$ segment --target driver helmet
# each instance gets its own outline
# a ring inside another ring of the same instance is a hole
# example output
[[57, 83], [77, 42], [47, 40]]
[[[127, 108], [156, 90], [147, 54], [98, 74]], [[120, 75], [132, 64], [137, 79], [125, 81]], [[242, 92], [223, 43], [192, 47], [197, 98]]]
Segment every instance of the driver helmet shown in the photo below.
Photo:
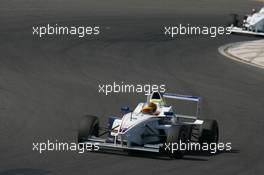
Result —
[[157, 109], [157, 105], [154, 103], [151, 102], [146, 105], [142, 107], [141, 111], [142, 113], [153, 114], [155, 113]]

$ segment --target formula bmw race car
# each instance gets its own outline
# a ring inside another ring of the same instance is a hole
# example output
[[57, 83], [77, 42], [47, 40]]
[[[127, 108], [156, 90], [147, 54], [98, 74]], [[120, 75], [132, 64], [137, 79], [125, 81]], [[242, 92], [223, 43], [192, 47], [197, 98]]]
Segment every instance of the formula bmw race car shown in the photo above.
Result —
[[232, 21], [230, 25], [230, 31], [234, 33], [248, 34], [264, 36], [264, 7], [258, 12], [256, 12], [255, 9], [253, 9], [251, 14], [245, 16], [242, 18], [238, 16], [240, 15], [234, 14], [232, 15], [233, 17]]
[[[186, 150], [181, 150], [179, 149], [171, 151], [171, 149], [166, 149], [171, 143], [185, 143], [189, 142], [202, 143], [218, 143], [219, 134], [217, 120], [202, 120], [198, 119], [200, 108], [201, 98], [193, 96], [180, 95], [169, 93], [164, 93], [154, 92], [147, 95], [147, 101], [144, 103], [139, 103], [133, 111], [130, 111], [129, 107], [122, 107], [123, 116], [109, 116], [107, 127], [99, 127], [99, 117], [87, 115], [83, 117], [80, 126], [78, 133], [78, 143], [82, 143], [93, 144], [99, 146], [100, 150], [120, 150], [129, 152], [132, 151], [142, 151], [166, 154], [167, 155], [174, 158], [182, 158]], [[194, 103], [194, 115], [185, 115], [176, 113], [177, 107], [176, 108], [165, 103], [165, 99], [169, 99]]]

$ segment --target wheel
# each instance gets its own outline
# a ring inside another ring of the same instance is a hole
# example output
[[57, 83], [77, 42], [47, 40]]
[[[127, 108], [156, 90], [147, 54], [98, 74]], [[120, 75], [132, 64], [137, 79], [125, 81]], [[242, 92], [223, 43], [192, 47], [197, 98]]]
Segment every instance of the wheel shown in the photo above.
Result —
[[240, 19], [239, 15], [235, 14], [231, 14], [231, 18], [228, 23], [227, 25], [229, 26], [227, 27], [232, 26], [237, 27], [241, 27], [243, 22], [242, 23], [242, 19]]
[[218, 124], [216, 120], [204, 120], [204, 123], [201, 125], [199, 135], [199, 143], [201, 144], [205, 143], [209, 144], [214, 143], [218, 143], [219, 133]]
[[84, 115], [80, 123], [78, 131], [78, 143], [80, 143], [86, 141], [88, 137], [94, 136], [98, 137], [99, 133], [99, 122], [98, 117], [89, 115], [86, 115], [85, 117]]
[[[166, 144], [163, 148], [165, 149], [167, 144], [168, 145], [170, 145], [170, 150], [162, 150], [170, 157], [178, 159], [184, 158], [183, 157], [185, 153], [185, 150], [181, 150], [179, 149], [180, 145], [180, 143], [186, 143], [187, 141], [187, 134], [185, 126], [176, 126], [172, 125], [169, 129], [167, 135]], [[173, 151], [171, 150], [172, 148], [172, 144], [174, 144], [174, 146], [175, 150]], [[177, 149], [176, 147], [177, 145]]]

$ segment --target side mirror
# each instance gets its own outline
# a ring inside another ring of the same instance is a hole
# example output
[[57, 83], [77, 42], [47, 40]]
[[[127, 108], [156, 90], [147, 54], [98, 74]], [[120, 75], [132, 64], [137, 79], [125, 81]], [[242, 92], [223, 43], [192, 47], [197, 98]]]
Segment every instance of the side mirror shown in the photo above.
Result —
[[121, 106], [121, 111], [125, 113], [128, 113], [130, 110], [128, 106], [123, 106], [122, 108]]
[[164, 115], [169, 116], [171, 116], [175, 114], [172, 112], [164, 112]]

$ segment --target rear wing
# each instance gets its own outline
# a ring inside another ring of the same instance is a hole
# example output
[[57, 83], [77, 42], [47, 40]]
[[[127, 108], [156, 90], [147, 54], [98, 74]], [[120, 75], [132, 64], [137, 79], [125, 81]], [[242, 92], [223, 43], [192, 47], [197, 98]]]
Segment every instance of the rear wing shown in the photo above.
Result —
[[[183, 95], [171, 93], [161, 93], [161, 94], [163, 97], [164, 98], [174, 99], [179, 100], [188, 101], [195, 102], [196, 104], [196, 111], [195, 116], [186, 116], [182, 115], [182, 117], [189, 118], [187, 117], [194, 118], [198, 118], [200, 113], [201, 106], [201, 102], [202, 98], [197, 96]], [[179, 116], [181, 116], [180, 114]]]
[[184, 95], [169, 93], [162, 93], [164, 94], [160, 94], [165, 98], [177, 99], [180, 100], [191, 101], [199, 103], [201, 101], [201, 97], [195, 96]]

